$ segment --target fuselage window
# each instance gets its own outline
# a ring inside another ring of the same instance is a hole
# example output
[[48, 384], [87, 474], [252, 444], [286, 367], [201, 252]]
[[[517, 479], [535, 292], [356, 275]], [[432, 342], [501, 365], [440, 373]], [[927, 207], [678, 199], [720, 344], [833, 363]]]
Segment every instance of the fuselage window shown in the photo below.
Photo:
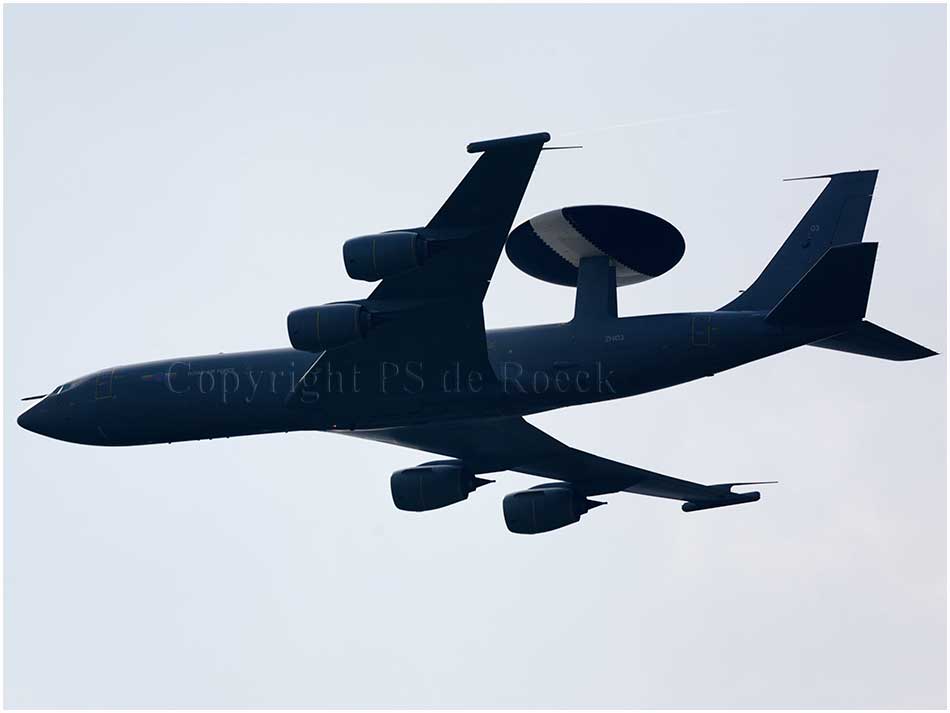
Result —
[[107, 398], [111, 398], [112, 394], [112, 382], [114, 370], [111, 369], [97, 374], [96, 382], [95, 397], [96, 399]]

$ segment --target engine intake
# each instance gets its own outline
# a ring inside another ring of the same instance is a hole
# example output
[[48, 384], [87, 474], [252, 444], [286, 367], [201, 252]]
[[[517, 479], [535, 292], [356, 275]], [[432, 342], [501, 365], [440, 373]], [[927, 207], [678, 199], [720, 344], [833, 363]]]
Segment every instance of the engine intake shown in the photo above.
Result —
[[551, 531], [578, 522], [581, 516], [590, 510], [606, 503], [587, 499], [579, 495], [570, 486], [558, 484], [545, 484], [531, 489], [507, 495], [503, 501], [503, 511], [507, 527], [512, 533], [527, 534], [535, 534]]
[[343, 246], [343, 255], [346, 272], [353, 279], [374, 282], [406, 271], [419, 266], [427, 259], [429, 253], [427, 241], [417, 233], [408, 231], [395, 231], [393, 232], [356, 237], [346, 241]]
[[291, 312], [287, 319], [288, 334], [292, 345], [295, 349], [313, 352], [318, 352], [344, 345], [364, 338], [372, 326], [371, 314], [362, 306], [357, 304], [341, 303], [299, 309]]
[[399, 470], [393, 473], [391, 479], [391, 491], [394, 504], [399, 510], [419, 512], [437, 509], [465, 500], [475, 489], [493, 481], [475, 476], [471, 470], [459, 461], [443, 461], [424, 464], [413, 468]]

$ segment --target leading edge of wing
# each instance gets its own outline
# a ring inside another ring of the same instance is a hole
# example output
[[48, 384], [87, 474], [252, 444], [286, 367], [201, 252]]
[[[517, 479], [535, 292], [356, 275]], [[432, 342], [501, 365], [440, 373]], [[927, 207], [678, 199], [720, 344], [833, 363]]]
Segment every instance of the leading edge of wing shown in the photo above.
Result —
[[761, 496], [758, 492], [734, 493], [732, 487], [759, 483], [731, 483], [705, 485], [664, 475], [604, 458], [569, 447], [519, 417], [499, 417], [480, 419], [468, 419], [420, 425], [361, 431], [343, 432], [354, 436], [426, 451], [463, 460], [480, 474], [508, 470], [569, 482], [580, 494], [587, 496], [624, 492], [684, 501], [683, 510], [687, 512], [755, 501]]

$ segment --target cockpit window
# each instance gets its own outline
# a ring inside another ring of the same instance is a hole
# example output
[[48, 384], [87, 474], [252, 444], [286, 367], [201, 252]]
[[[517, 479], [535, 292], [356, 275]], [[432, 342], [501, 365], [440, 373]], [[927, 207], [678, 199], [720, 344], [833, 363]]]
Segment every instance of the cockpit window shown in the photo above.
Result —
[[74, 382], [68, 382], [64, 384], [57, 387], [52, 393], [52, 395], [57, 395], [67, 391], [74, 386]]

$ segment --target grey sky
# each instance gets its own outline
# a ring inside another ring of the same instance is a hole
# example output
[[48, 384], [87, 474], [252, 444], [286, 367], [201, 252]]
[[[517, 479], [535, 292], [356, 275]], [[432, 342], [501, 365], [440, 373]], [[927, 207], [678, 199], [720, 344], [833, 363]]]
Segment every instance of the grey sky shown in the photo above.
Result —
[[[868, 317], [942, 353], [946, 352], [946, 39], [944, 6], [160, 7], [5, 6], [4, 10], [5, 249], [5, 705], [12, 707], [326, 706], [609, 707], [945, 707], [946, 701], [946, 357], [906, 365], [805, 348], [672, 390], [530, 418], [572, 446], [702, 483], [777, 478], [757, 504], [684, 516], [676, 503], [619, 494], [577, 526], [534, 538], [510, 535], [502, 522], [501, 497], [536, 480], [509, 472], [462, 504], [421, 516], [399, 512], [390, 503], [388, 474], [427, 459], [425, 454], [328, 434], [292, 434], [131, 449], [99, 449], [46, 440], [16, 428], [17, 399], [102, 367], [150, 359], [286, 345], [285, 316], [292, 308], [366, 294], [369, 286], [347, 280], [339, 251], [347, 236], [425, 222], [472, 163], [464, 148], [470, 140], [545, 130], [585, 150], [543, 154], [518, 220], [561, 206], [591, 202], [627, 205], [658, 213], [683, 231], [688, 253], [667, 277], [620, 291], [621, 314], [716, 308], [753, 280], [821, 188], [821, 182], [780, 183], [782, 177], [864, 168], [881, 169], [866, 235], [880, 244]], [[570, 316], [573, 292], [521, 275], [503, 256], [485, 303], [488, 327], [560, 321]]]

